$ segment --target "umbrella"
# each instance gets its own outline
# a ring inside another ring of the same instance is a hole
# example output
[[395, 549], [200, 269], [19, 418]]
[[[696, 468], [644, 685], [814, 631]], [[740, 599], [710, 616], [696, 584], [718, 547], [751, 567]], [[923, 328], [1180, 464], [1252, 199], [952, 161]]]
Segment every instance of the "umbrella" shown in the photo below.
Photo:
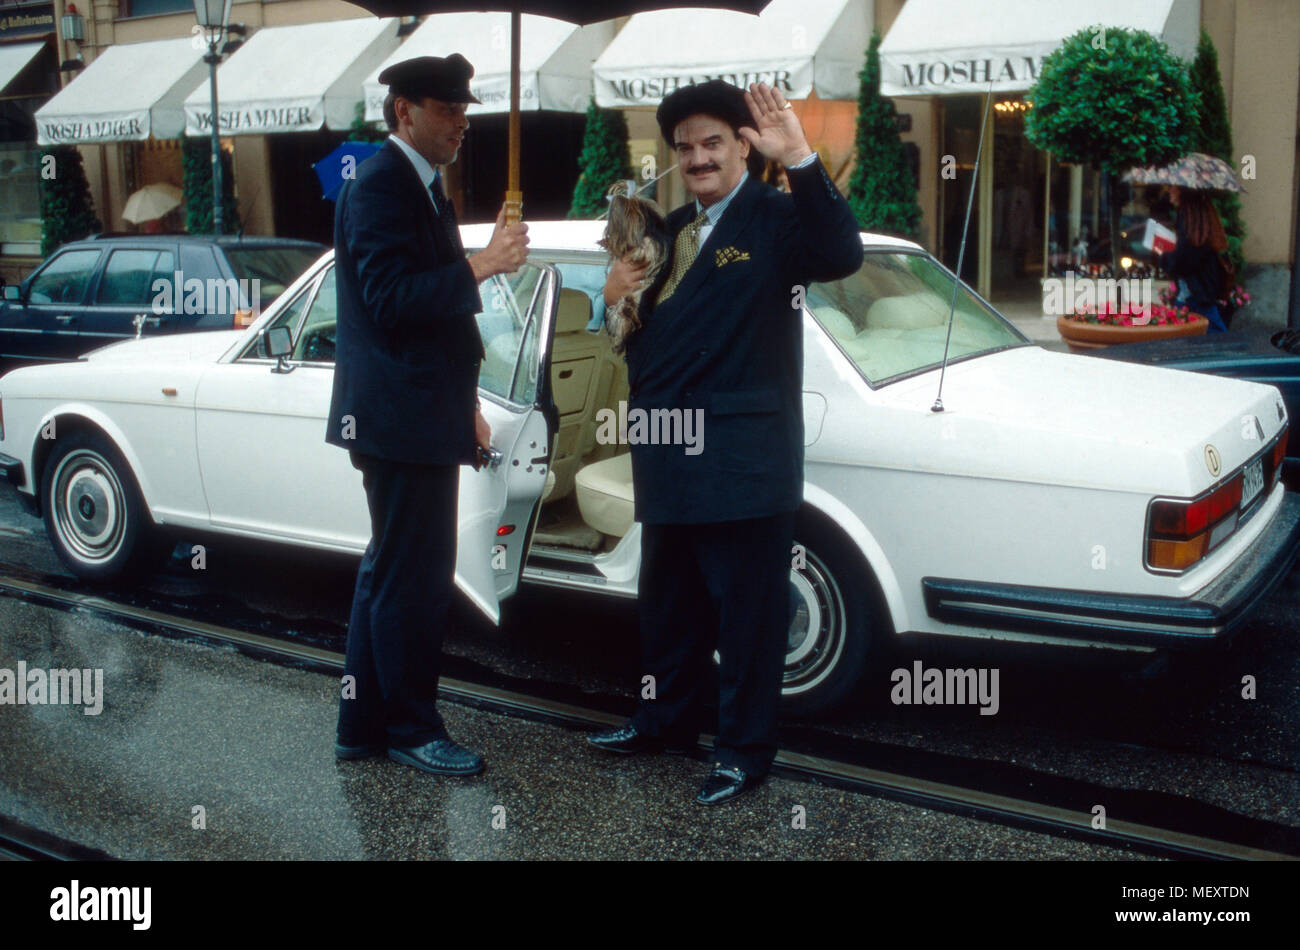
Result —
[[380, 150], [381, 146], [372, 143], [356, 141], [346, 141], [312, 166], [321, 184], [324, 198], [332, 201], [336, 199], [346, 180], [355, 176], [356, 167]]
[[509, 126], [508, 180], [506, 193], [507, 223], [517, 222], [521, 218], [522, 195], [520, 188], [520, 116], [519, 101], [520, 85], [521, 15], [525, 12], [583, 25], [656, 9], [701, 7], [730, 9], [757, 15], [771, 0], [603, 0], [599, 4], [586, 0], [349, 0], [376, 15], [385, 17], [443, 12], [479, 12], [492, 8], [511, 12], [511, 102]]
[[136, 224], [160, 218], [181, 204], [183, 197], [181, 189], [173, 185], [164, 183], [154, 183], [145, 186], [130, 195], [122, 213], [123, 219]]
[[1222, 159], [1194, 151], [1167, 165], [1132, 168], [1122, 176], [1122, 180], [1138, 184], [1165, 184], [1193, 190], [1228, 192], [1245, 192], [1244, 188], [1238, 181], [1231, 166]]

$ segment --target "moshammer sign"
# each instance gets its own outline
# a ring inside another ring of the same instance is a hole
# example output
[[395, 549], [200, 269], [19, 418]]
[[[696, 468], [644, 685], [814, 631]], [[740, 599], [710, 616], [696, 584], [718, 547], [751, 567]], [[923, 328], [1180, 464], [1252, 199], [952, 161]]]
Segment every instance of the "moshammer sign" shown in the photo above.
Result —
[[994, 92], [1025, 91], [1037, 81], [1045, 57], [1051, 50], [1027, 50], [1022, 47], [997, 50], [974, 50], [925, 52], [905, 51], [891, 53], [881, 50], [881, 93], [887, 96], [973, 92], [986, 92], [991, 87]]

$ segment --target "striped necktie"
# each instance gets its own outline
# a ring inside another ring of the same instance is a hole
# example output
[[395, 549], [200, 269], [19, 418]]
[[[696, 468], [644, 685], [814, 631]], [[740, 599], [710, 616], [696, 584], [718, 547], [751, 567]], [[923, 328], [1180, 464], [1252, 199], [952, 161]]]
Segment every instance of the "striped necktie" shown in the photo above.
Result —
[[701, 228], [707, 221], [707, 213], [703, 211], [679, 233], [674, 243], [673, 256], [673, 269], [658, 297], [657, 304], [661, 304], [671, 296], [684, 276], [698, 256], [700, 244], [699, 237]]
[[442, 178], [440, 172], [436, 171], [434, 178], [429, 187], [429, 191], [433, 199], [437, 215], [451, 240], [452, 245], [459, 250], [464, 250], [460, 239], [454, 207], [444, 194], [442, 188]]

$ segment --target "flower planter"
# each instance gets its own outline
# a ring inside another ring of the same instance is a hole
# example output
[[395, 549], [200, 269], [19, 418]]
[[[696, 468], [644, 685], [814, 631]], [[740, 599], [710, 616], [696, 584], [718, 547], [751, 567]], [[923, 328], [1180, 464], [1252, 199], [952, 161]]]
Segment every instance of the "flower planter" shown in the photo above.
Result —
[[1130, 326], [1084, 322], [1061, 316], [1057, 318], [1058, 331], [1074, 353], [1111, 345], [1204, 334], [1208, 331], [1208, 319], [1196, 314], [1188, 323], [1166, 324], [1151, 324], [1140, 326]]

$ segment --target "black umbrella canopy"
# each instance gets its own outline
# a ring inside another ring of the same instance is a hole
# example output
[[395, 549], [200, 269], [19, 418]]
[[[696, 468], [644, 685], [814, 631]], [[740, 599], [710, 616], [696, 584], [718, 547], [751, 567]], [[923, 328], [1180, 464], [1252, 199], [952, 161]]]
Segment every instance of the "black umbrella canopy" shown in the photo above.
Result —
[[584, 25], [652, 10], [675, 8], [713, 8], [758, 14], [771, 0], [514, 0], [403, 0], [349, 0], [354, 4], [382, 17], [429, 14], [433, 13], [486, 11], [527, 13]]
[[757, 15], [771, 0], [348, 0], [379, 17], [387, 17], [460, 12], [508, 12], [512, 14], [511, 61], [511, 104], [509, 120], [509, 144], [507, 189], [505, 197], [507, 222], [513, 224], [521, 219], [522, 193], [519, 188], [520, 134], [519, 96], [520, 16], [525, 13], [567, 21], [580, 26], [652, 10], [687, 8], [719, 8]]

